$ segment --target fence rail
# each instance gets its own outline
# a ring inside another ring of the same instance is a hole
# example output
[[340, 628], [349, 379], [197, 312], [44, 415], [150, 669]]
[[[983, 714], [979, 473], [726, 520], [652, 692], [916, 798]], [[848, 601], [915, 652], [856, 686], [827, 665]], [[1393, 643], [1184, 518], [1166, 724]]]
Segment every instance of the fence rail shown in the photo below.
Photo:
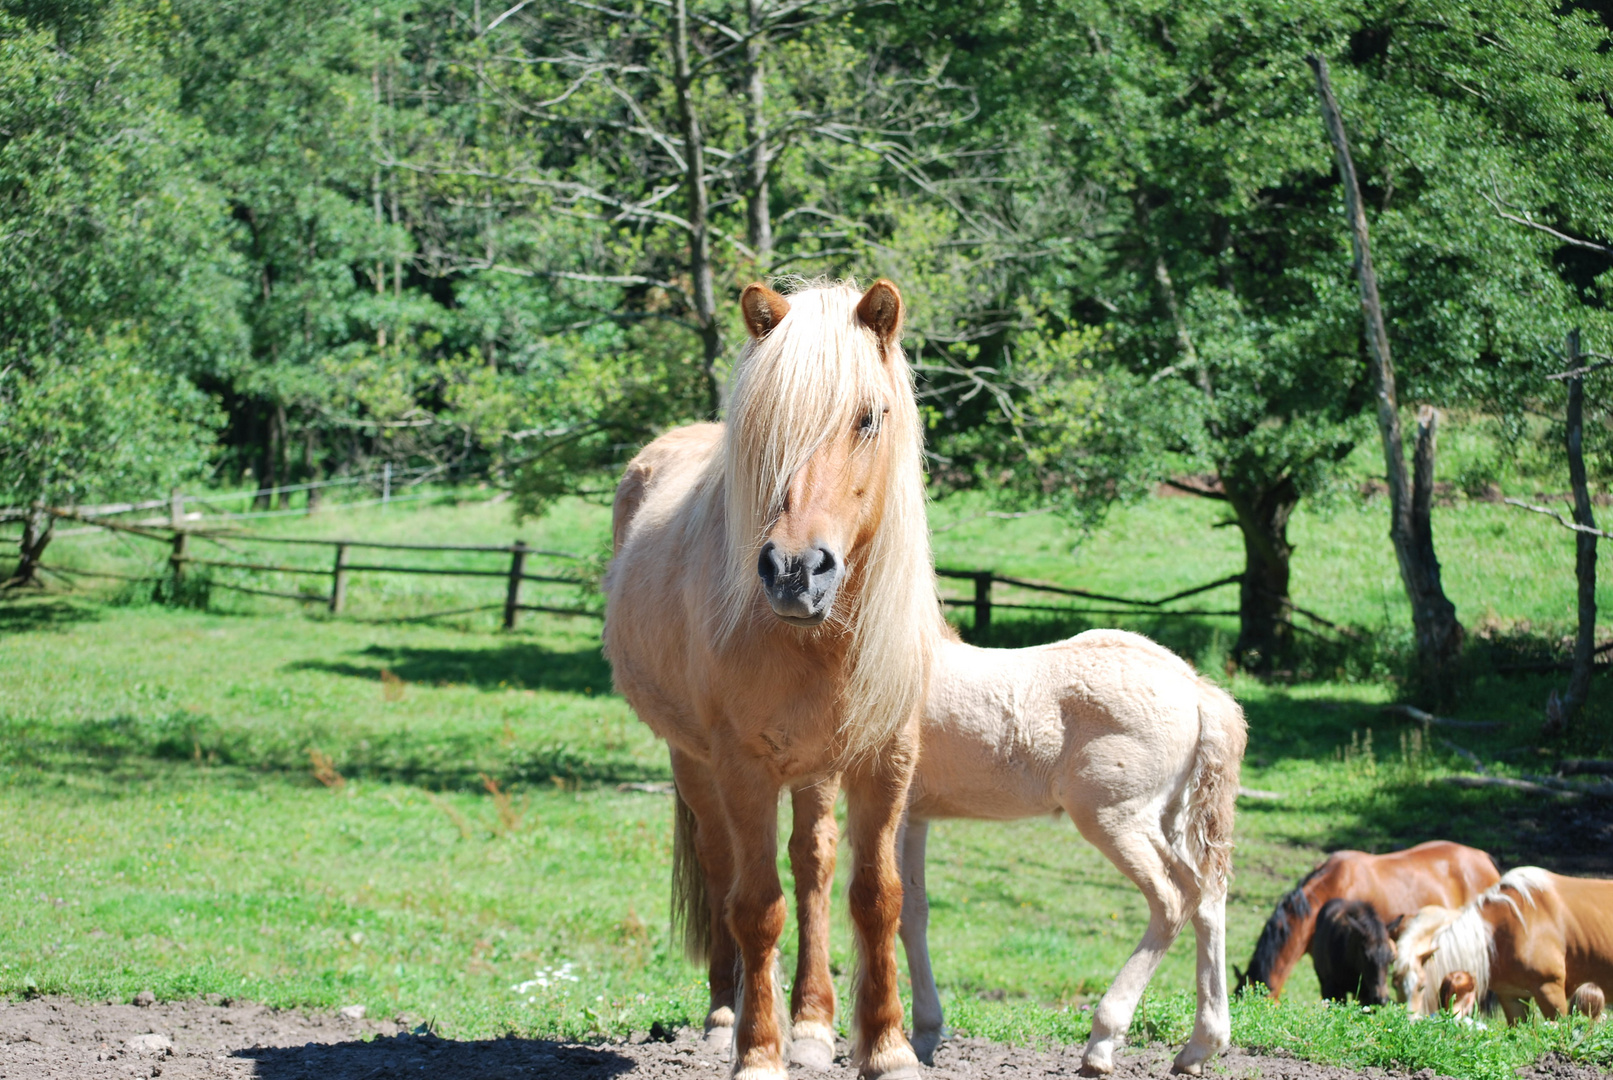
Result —
[[[531, 547], [520, 540], [508, 545], [438, 544], [380, 541], [262, 536], [238, 530], [200, 530], [174, 526], [124, 524], [73, 510], [51, 508], [46, 511], [53, 517], [168, 544], [168, 575], [176, 584], [184, 581], [190, 567], [233, 569], [248, 572], [330, 577], [331, 583], [328, 594], [294, 593], [215, 581], [218, 586], [236, 591], [324, 605], [333, 613], [341, 614], [346, 604], [349, 579], [353, 573], [390, 573], [503, 579], [507, 583], [502, 608], [504, 629], [516, 628], [520, 612], [541, 612], [570, 616], [601, 617], [589, 608], [522, 603], [521, 588], [526, 581], [589, 588], [594, 584], [588, 577], [526, 571], [529, 556], [583, 562], [587, 557], [579, 554]], [[311, 567], [200, 557], [189, 551], [193, 540], [214, 542], [228, 547], [230, 542], [325, 546], [334, 550], [330, 568]], [[350, 562], [349, 556], [352, 549], [505, 554], [511, 559], [506, 569], [487, 569]], [[163, 579], [82, 570], [40, 563], [41, 568], [60, 574], [154, 581]], [[458, 614], [465, 610], [484, 610], [500, 604], [436, 614]]]
[[[943, 605], [972, 608], [976, 632], [990, 628], [993, 609], [1049, 612], [1064, 614], [1147, 615], [1172, 617], [1189, 616], [1239, 616], [1238, 610], [1165, 609], [1164, 605], [1242, 581], [1243, 574], [1234, 574], [1157, 599], [1142, 599], [1123, 597], [999, 574], [989, 571], [937, 567], [938, 577], [972, 581], [974, 587], [972, 598], [943, 598]], [[1101, 603], [1127, 605], [1121, 608], [1083, 608], [993, 601], [992, 584], [1000, 584], [1023, 590], [1090, 600]]]

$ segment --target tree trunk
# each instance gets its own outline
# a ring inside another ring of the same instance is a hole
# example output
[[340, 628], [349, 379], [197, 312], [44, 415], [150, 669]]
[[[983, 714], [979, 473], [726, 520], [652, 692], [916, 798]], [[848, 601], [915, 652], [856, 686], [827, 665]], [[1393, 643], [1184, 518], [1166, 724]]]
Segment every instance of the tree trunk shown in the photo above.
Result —
[[714, 419], [721, 403], [715, 365], [721, 355], [721, 337], [716, 308], [708, 218], [709, 204], [704, 167], [703, 137], [692, 96], [693, 92], [690, 58], [687, 0], [673, 0], [674, 83], [684, 144], [686, 193], [689, 229], [690, 276], [692, 280], [694, 313], [703, 346], [702, 369], [707, 384], [708, 412]]
[[[1548, 716], [1548, 735], [1565, 734], [1572, 726], [1576, 715], [1586, 702], [1594, 667], [1596, 605], [1595, 597], [1597, 536], [1593, 533], [1578, 531], [1576, 535], [1576, 574], [1578, 589], [1578, 627], [1568, 692], [1560, 701], [1555, 716]], [[1573, 521], [1577, 524], [1594, 530], [1595, 524], [1582, 450], [1584, 398], [1582, 377], [1568, 379], [1566, 444], [1571, 486], [1574, 497]], [[1568, 370], [1576, 370], [1582, 363], [1580, 332], [1576, 329], [1568, 337]]]
[[[274, 425], [275, 424], [277, 455], [277, 473], [280, 478], [278, 486], [288, 485], [291, 480], [290, 458], [286, 414], [283, 403], [277, 403], [275, 407]], [[283, 510], [289, 508], [290, 493], [282, 490], [278, 495], [278, 508]]]
[[764, 22], [764, 0], [748, 0], [749, 35], [745, 51], [745, 68], [747, 81], [746, 130], [749, 153], [747, 164], [747, 239], [761, 273], [766, 274], [771, 270], [773, 245], [769, 204], [767, 127], [765, 113], [765, 88], [763, 55], [765, 39], [762, 29]]
[[1286, 534], [1287, 524], [1299, 498], [1291, 481], [1284, 479], [1274, 486], [1248, 489], [1224, 477], [1228, 502], [1235, 514], [1244, 541], [1246, 562], [1240, 589], [1240, 632], [1233, 654], [1240, 667], [1256, 673], [1267, 672], [1285, 655], [1292, 641], [1289, 588], [1292, 548]]
[[36, 574], [43, 552], [50, 542], [55, 519], [40, 506], [32, 506], [24, 520], [24, 529], [20, 544], [19, 561], [12, 576], [4, 585], [8, 588], [41, 585]]
[[1368, 349], [1377, 390], [1377, 411], [1391, 505], [1391, 538], [1412, 612], [1422, 680], [1435, 699], [1448, 697], [1464, 637], [1454, 606], [1444, 594], [1429, 521], [1433, 483], [1434, 433], [1438, 415], [1426, 407], [1419, 419], [1415, 486], [1408, 481], [1392, 361], [1370, 249], [1366, 219], [1353, 162], [1325, 60], [1314, 54], [1306, 57], [1316, 76], [1325, 125], [1335, 149], [1343, 186]]

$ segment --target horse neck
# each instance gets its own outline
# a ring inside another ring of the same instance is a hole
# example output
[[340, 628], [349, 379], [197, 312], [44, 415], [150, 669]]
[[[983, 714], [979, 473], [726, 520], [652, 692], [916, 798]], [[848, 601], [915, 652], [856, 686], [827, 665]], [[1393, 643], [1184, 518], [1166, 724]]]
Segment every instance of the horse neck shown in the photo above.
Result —
[[1307, 883], [1292, 891], [1304, 897], [1306, 910], [1302, 913], [1292, 910], [1282, 913], [1287, 922], [1287, 935], [1277, 948], [1269, 970], [1261, 977], [1251, 969], [1249, 976], [1264, 982], [1273, 997], [1279, 996], [1285, 983], [1302, 956], [1309, 950], [1319, 909], [1329, 897], [1315, 895], [1315, 887]]

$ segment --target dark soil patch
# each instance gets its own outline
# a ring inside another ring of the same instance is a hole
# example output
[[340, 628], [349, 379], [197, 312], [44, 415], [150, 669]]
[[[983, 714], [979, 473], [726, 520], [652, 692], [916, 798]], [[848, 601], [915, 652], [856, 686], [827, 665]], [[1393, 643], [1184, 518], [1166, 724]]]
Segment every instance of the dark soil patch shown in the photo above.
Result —
[[[433, 1080], [607, 1080], [629, 1076], [637, 1080], [721, 1080], [730, 1074], [726, 1054], [712, 1051], [693, 1032], [682, 1029], [663, 1042], [642, 1034], [627, 1039], [581, 1044], [513, 1037], [476, 1040], [442, 1039], [400, 1018], [378, 1021], [281, 1011], [246, 1003], [171, 1002], [144, 1006], [42, 998], [0, 1004], [0, 1077], [4, 1080], [146, 1080], [380, 1080], [417, 1076]], [[925, 1072], [936, 1080], [1072, 1080], [1079, 1072], [1080, 1047], [1038, 1051], [975, 1039], [953, 1039], [942, 1045], [936, 1067]], [[1226, 1077], [1280, 1080], [1436, 1079], [1430, 1069], [1416, 1075], [1318, 1065], [1282, 1055], [1232, 1052], [1218, 1061], [1213, 1073]], [[1159, 1046], [1122, 1053], [1116, 1078], [1168, 1077], [1171, 1052]], [[1566, 1060], [1549, 1059], [1521, 1075], [1527, 1080], [1601, 1080], [1606, 1074]], [[792, 1068], [796, 1080], [854, 1080], [844, 1044], [834, 1069], [823, 1074]]]

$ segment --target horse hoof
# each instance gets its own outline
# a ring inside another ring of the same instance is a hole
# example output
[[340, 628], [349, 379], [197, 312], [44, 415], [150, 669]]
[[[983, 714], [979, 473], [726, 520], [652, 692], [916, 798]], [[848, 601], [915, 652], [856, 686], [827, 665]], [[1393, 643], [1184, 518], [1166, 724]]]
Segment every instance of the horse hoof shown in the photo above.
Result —
[[886, 1071], [873, 1071], [865, 1068], [859, 1071], [859, 1080], [921, 1080], [922, 1073], [919, 1067], [915, 1064], [902, 1066]]
[[1173, 1074], [1193, 1076], [1201, 1076], [1203, 1071], [1202, 1062], [1195, 1061], [1184, 1063], [1179, 1059], [1173, 1063], [1171, 1070]]
[[760, 1065], [741, 1068], [733, 1072], [733, 1080], [788, 1080], [787, 1070], [778, 1066]]
[[1088, 1058], [1083, 1061], [1080, 1071], [1080, 1076], [1089, 1077], [1099, 1077], [1111, 1075], [1114, 1070], [1113, 1062], [1105, 1058]]
[[933, 1031], [915, 1031], [911, 1040], [911, 1044], [916, 1055], [921, 1063], [927, 1066], [933, 1066], [935, 1056], [943, 1036], [939, 1030]]
[[732, 1026], [713, 1026], [706, 1029], [703, 1036], [704, 1043], [708, 1049], [726, 1054], [733, 1044], [734, 1030]]
[[797, 1036], [792, 1039], [790, 1050], [790, 1060], [792, 1064], [818, 1071], [825, 1071], [833, 1066], [835, 1053], [832, 1045], [819, 1037]]

